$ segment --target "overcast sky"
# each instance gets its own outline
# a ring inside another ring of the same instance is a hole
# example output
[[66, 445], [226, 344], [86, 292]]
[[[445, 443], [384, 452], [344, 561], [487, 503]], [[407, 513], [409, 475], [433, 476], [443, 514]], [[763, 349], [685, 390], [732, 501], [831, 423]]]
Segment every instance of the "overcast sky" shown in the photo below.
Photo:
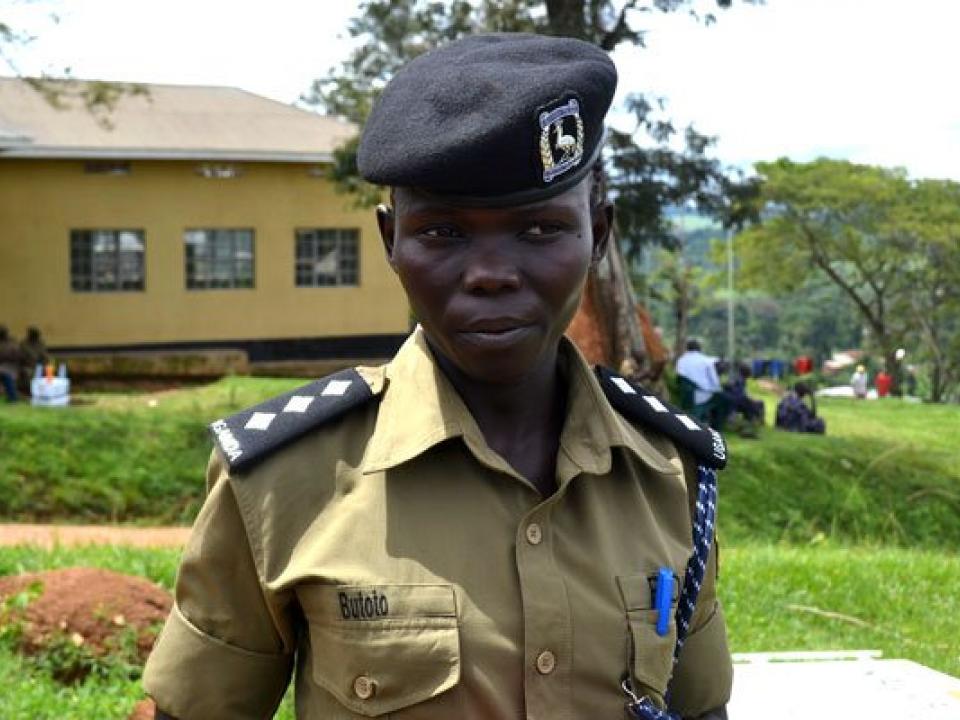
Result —
[[[960, 97], [955, 76], [960, 65], [960, 2], [952, 0], [767, 0], [765, 7], [740, 6], [718, 14], [718, 23], [704, 28], [682, 13], [638, 17], [638, 25], [649, 28], [646, 49], [616, 53], [622, 91], [645, 91], [668, 99], [668, 113], [680, 127], [689, 123], [720, 138], [716, 153], [724, 162], [747, 168], [754, 162], [784, 156], [803, 161], [822, 155], [875, 164], [905, 166], [914, 177], [950, 177], [960, 180]], [[345, 37], [346, 22], [358, 3], [347, 0], [111, 0], [0, 0], [0, 20], [31, 31], [38, 37], [14, 56], [21, 73], [56, 72], [68, 66], [76, 77], [149, 82], [233, 85], [286, 102], [294, 102], [310, 83], [348, 54], [351, 41]], [[48, 19], [51, 11], [60, 15], [58, 24]]]

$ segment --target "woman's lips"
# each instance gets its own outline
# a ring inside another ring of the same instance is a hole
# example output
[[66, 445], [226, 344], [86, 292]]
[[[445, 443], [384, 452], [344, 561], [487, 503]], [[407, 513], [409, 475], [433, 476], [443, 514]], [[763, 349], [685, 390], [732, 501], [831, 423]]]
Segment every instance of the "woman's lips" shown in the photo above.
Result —
[[491, 349], [508, 347], [524, 339], [532, 330], [532, 326], [528, 325], [496, 326], [481, 326], [458, 332], [460, 338], [469, 343]]

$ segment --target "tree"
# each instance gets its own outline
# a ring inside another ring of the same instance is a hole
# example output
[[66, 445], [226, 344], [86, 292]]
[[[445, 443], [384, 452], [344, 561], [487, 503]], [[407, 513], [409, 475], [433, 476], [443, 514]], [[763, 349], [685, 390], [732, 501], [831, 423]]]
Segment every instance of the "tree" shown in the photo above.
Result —
[[[148, 95], [147, 88], [143, 84], [99, 81], [79, 81], [71, 77], [69, 68], [65, 68], [55, 77], [44, 74], [38, 77], [27, 77], [21, 72], [17, 58], [17, 51], [31, 42], [33, 37], [3, 20], [4, 15], [0, 15], [0, 65], [24, 81], [54, 107], [61, 109], [77, 104], [82, 105], [101, 126], [108, 129], [112, 128], [110, 116], [117, 103], [126, 95]], [[51, 18], [56, 22], [56, 17], [51, 14]], [[0, 3], [0, 13], [4, 9]]]
[[[712, 13], [697, 14], [695, 0], [662, 0], [614, 2], [610, 0], [365, 0], [348, 28], [349, 35], [363, 41], [341, 66], [315, 82], [303, 100], [362, 126], [378, 93], [399, 67], [426, 50], [468, 33], [482, 31], [521, 31], [573, 37], [590, 41], [610, 52], [623, 43], [644, 45], [644, 33], [635, 23], [648, 13], [686, 10], [705, 24], [716, 20]], [[617, 227], [609, 255], [588, 280], [587, 301], [605, 324], [604, 334], [611, 339], [609, 356], [590, 359], [618, 366], [624, 359], [643, 354], [644, 346], [637, 318], [637, 308], [621, 243], [632, 258], [645, 244], [670, 244], [673, 240], [672, 230], [664, 218], [664, 208], [689, 200], [732, 223], [737, 220], [740, 208], [751, 206], [739, 200], [750, 195], [753, 185], [728, 178], [717, 161], [706, 155], [714, 140], [688, 127], [684, 132], [684, 150], [676, 151], [666, 144], [677, 131], [670, 122], [657, 118], [656, 110], [664, 103], [637, 93], [628, 99], [628, 107], [636, 122], [632, 131], [612, 131], [609, 146], [608, 195], [617, 207]], [[380, 199], [379, 191], [366, 185], [356, 173], [357, 138], [336, 152], [332, 178], [362, 204], [372, 204]], [[733, 0], [714, 0], [717, 8], [728, 8]], [[654, 143], [653, 148], [640, 146], [641, 136]]]
[[905, 219], [906, 233], [909, 238], [908, 252], [901, 269], [903, 282], [912, 290], [896, 300], [895, 311], [912, 319], [921, 339], [918, 356], [930, 365], [930, 385], [931, 399], [938, 403], [960, 384], [960, 184], [942, 180], [922, 180], [915, 184], [911, 191]]
[[[960, 185], [945, 181], [911, 181], [904, 172], [825, 159], [799, 164], [783, 159], [756, 165], [762, 180], [759, 198], [763, 211], [763, 221], [737, 237], [742, 282], [780, 294], [797, 290], [815, 273], [827, 278], [852, 301], [869, 332], [870, 341], [883, 356], [886, 370], [898, 380], [901, 369], [896, 354], [897, 348], [922, 346], [931, 358], [933, 375], [951, 382], [957, 371], [948, 350], [956, 339], [956, 288], [960, 280], [957, 243], [960, 236]], [[938, 380], [934, 399], [942, 397], [944, 380]]]

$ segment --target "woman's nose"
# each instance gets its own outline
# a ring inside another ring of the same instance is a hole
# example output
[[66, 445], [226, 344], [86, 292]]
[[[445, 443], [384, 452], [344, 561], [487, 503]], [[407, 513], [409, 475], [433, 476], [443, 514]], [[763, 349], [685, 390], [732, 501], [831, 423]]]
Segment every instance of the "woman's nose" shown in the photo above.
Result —
[[478, 249], [470, 254], [463, 275], [463, 285], [468, 292], [487, 294], [519, 289], [521, 282], [521, 275], [514, 258], [509, 253], [498, 247]]

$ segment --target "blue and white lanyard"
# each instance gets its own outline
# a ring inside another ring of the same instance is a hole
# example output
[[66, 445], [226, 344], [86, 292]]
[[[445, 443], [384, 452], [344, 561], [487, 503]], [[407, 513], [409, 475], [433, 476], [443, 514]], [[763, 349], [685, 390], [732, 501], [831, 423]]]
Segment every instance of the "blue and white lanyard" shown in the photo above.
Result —
[[[714, 537], [717, 495], [717, 471], [701, 465], [697, 467], [698, 477], [698, 492], [692, 530], [693, 551], [687, 565], [684, 582], [676, 612], [677, 639], [673, 659], [674, 668], [690, 629], [690, 624], [699, 593], [703, 582]], [[629, 674], [622, 684], [622, 688], [628, 698], [626, 708], [629, 715], [637, 720], [681, 720], [679, 715], [661, 709], [647, 696], [638, 697], [633, 689]]]

